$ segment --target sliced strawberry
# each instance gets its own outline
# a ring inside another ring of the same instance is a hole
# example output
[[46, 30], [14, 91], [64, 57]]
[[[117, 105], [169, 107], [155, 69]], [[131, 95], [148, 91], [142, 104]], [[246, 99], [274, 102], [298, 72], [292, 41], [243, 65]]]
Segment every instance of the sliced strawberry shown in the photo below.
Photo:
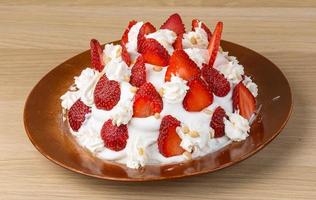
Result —
[[179, 14], [175, 13], [176, 14], [171, 15], [164, 23], [160, 28], [161, 29], [168, 29], [176, 33], [177, 35], [182, 34], [185, 32], [185, 28], [181, 18]]
[[176, 39], [174, 43], [173, 42], [173, 46], [175, 50], [179, 49], [183, 49], [182, 43], [183, 35], [184, 34], [179, 34]]
[[209, 41], [211, 40], [212, 34], [210, 30], [205, 24], [206, 23], [204, 23], [197, 19], [193, 19], [192, 22], [192, 31], [195, 31], [195, 28], [198, 27], [199, 27], [199, 23], [201, 22], [201, 28], [206, 32], [208, 37], [208, 41]]
[[122, 59], [128, 66], [130, 66], [131, 62], [131, 59], [129, 54], [127, 50], [125, 45], [121, 45], [122, 49], [122, 55], [121, 53]]
[[91, 112], [90, 106], [85, 105], [79, 98], [71, 107], [68, 112], [68, 118], [70, 127], [75, 131], [78, 131], [82, 124], [85, 120], [86, 113], [87, 114]]
[[98, 109], [109, 110], [110, 110], [117, 104], [120, 99], [121, 89], [120, 91], [120, 86], [118, 82], [113, 80], [108, 80], [106, 76], [104, 74], [97, 83], [94, 92], [94, 100], [95, 104]]
[[105, 147], [114, 151], [118, 151], [122, 150], [126, 147], [128, 136], [128, 130], [127, 125], [123, 124], [119, 126], [113, 125], [112, 120], [110, 119], [103, 124], [101, 131], [101, 138], [103, 139]]
[[211, 91], [203, 80], [199, 78], [197, 78], [188, 82], [187, 84], [189, 87], [189, 89], [183, 101], [183, 105], [185, 110], [193, 112], [198, 111], [200, 111], [212, 104], [213, 100], [213, 95]]
[[210, 55], [209, 66], [212, 67], [215, 61], [217, 54], [219, 50], [221, 37], [223, 27], [223, 23], [222, 22], [218, 22], [216, 26], [213, 34], [210, 41], [208, 46], [208, 50]]
[[150, 38], [147, 38], [142, 44], [140, 48], [140, 51], [142, 55], [145, 62], [151, 64], [161, 66], [167, 66], [169, 62], [170, 57], [168, 52], [159, 42], [154, 39]]
[[146, 69], [143, 57], [141, 56], [143, 55], [139, 55], [136, 61], [131, 70], [130, 83], [132, 85], [136, 87], [140, 87], [141, 86], [145, 83], [146, 83]]
[[103, 53], [102, 48], [99, 42], [95, 39], [91, 39], [90, 43], [91, 53], [91, 63], [92, 67], [100, 72], [103, 70], [104, 66], [103, 57]]
[[235, 86], [233, 93], [233, 105], [234, 111], [239, 110], [239, 114], [245, 118], [249, 120], [253, 113], [255, 112], [256, 108], [256, 102], [255, 98], [245, 85], [241, 82]]
[[158, 147], [159, 151], [163, 156], [167, 157], [176, 156], [182, 154], [185, 150], [180, 146], [181, 140], [176, 131], [176, 127], [180, 126], [180, 121], [170, 115], [166, 115], [168, 116], [164, 116], [161, 122], [158, 139]]
[[146, 38], [144, 37], [147, 35], [151, 33], [156, 32], [156, 28], [149, 22], [147, 22], [143, 24], [139, 31], [137, 38], [137, 48], [139, 53], [143, 53], [142, 52], [143, 49], [141, 47]]
[[194, 61], [192, 61], [184, 50], [175, 50], [170, 58], [169, 66], [168, 67], [165, 76], [165, 81], [170, 81], [171, 79], [172, 74], [175, 75], [179, 76], [183, 79], [188, 80], [188, 81], [200, 76], [200, 70], [199, 68]]
[[163, 107], [163, 102], [160, 95], [159, 94], [151, 83], [144, 83], [137, 91], [135, 97], [134, 103], [133, 106], [133, 117], [143, 118], [151, 116], [155, 114], [156, 113], [160, 113]]
[[203, 79], [207, 82], [213, 93], [217, 96], [222, 97], [226, 96], [229, 92], [231, 87], [230, 88], [230, 84], [228, 81], [219, 71], [212, 67], [210, 67], [206, 64], [203, 64], [201, 72]]
[[125, 44], [128, 43], [128, 34], [130, 30], [132, 27], [133, 26], [138, 22], [134, 20], [133, 20], [129, 22], [128, 26], [125, 30], [122, 36], [121, 41], [121, 45], [123, 46], [127, 45]]
[[221, 137], [225, 135], [225, 130], [224, 117], [227, 117], [226, 114], [225, 110], [222, 107], [218, 106], [215, 110], [212, 116], [211, 123], [210, 121], [210, 125], [214, 130], [215, 134], [214, 135], [215, 138]]

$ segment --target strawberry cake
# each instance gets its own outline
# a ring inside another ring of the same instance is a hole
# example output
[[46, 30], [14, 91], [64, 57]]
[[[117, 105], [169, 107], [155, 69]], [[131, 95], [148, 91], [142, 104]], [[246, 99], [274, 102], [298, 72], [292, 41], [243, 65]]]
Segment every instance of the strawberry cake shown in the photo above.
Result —
[[103, 48], [95, 38], [90, 41], [91, 51], [91, 66], [85, 69], [81, 73], [74, 77], [74, 82], [60, 99], [63, 112], [63, 118], [67, 123], [72, 134], [80, 145], [97, 157], [104, 160], [123, 164], [130, 168], [138, 169], [147, 165], [159, 165], [171, 163], [178, 163], [197, 158], [216, 151], [232, 142], [238, 142], [246, 139], [250, 131], [250, 126], [255, 116], [256, 110], [256, 97], [258, 93], [257, 86], [250, 77], [244, 74], [244, 68], [237, 59], [221, 49], [220, 43], [223, 26], [223, 22], [218, 22], [213, 31], [208, 28], [204, 22], [196, 19], [192, 19], [192, 29], [186, 31], [181, 18], [178, 14], [172, 14], [158, 30], [149, 22], [143, 22], [131, 21], [125, 30], [119, 44], [106, 44]]

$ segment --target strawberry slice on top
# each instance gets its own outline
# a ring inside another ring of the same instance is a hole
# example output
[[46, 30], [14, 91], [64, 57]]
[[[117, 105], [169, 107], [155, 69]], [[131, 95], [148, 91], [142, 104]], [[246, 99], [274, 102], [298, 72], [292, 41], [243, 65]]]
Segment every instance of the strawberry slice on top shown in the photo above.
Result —
[[233, 93], [233, 105], [234, 111], [239, 110], [239, 114], [244, 117], [244, 118], [249, 120], [253, 113], [255, 113], [256, 109], [256, 102], [255, 98], [246, 86], [241, 82], [239, 82], [235, 87]]
[[94, 92], [94, 100], [95, 104], [98, 109], [109, 110], [110, 110], [117, 104], [120, 99], [121, 89], [120, 91], [120, 86], [118, 82], [113, 80], [108, 80], [106, 76], [104, 74], [99, 80], [96, 85]]
[[103, 124], [101, 131], [101, 137], [104, 142], [104, 145], [105, 147], [114, 151], [118, 151], [122, 150], [126, 147], [128, 136], [128, 129], [126, 124], [122, 124], [119, 126], [113, 125], [112, 120], [110, 119]]
[[212, 67], [210, 67], [206, 64], [203, 64], [201, 72], [203, 78], [207, 83], [212, 90], [212, 91], [215, 95], [219, 97], [223, 97], [227, 95], [231, 89], [230, 84], [223, 74], [222, 75], [219, 71]]
[[137, 38], [137, 49], [139, 53], [143, 53], [142, 52], [143, 49], [141, 47], [144, 42], [146, 39], [146, 37], [145, 36], [151, 33], [156, 32], [156, 28], [149, 22], [147, 22], [143, 24], [139, 31]]
[[145, 39], [140, 48], [139, 51], [142, 55], [145, 62], [151, 64], [161, 66], [163, 67], [168, 65], [170, 57], [168, 52], [159, 42], [154, 39], [150, 38], [146, 38], [148, 39]]
[[198, 27], [199, 27], [199, 23], [201, 23], [201, 28], [206, 32], [208, 37], [208, 41], [210, 41], [212, 36], [212, 32], [210, 30], [205, 24], [206, 23], [199, 21], [201, 20], [195, 19], [193, 19], [192, 22], [192, 31], [195, 31], [195, 28]]
[[131, 70], [130, 83], [132, 85], [136, 87], [141, 87], [145, 82], [146, 84], [146, 69], [144, 60], [142, 56], [143, 55], [139, 55], [136, 61]]
[[222, 22], [218, 22], [216, 26], [210, 41], [208, 46], [209, 56], [210, 54], [209, 66], [212, 67], [215, 61], [217, 54], [219, 50], [221, 37], [223, 27], [223, 23]]
[[131, 63], [131, 59], [126, 47], [126, 46], [121, 44], [122, 52], [121, 53], [122, 59], [129, 67]]
[[103, 70], [104, 66], [103, 55], [103, 51], [101, 46], [98, 40], [94, 39], [91, 39], [90, 43], [91, 53], [91, 64], [93, 68], [100, 72]]
[[211, 123], [210, 121], [210, 125], [214, 130], [214, 138], [216, 138], [221, 137], [225, 135], [225, 129], [224, 118], [228, 117], [227, 116], [225, 111], [222, 107], [218, 106], [215, 110], [212, 116]]
[[163, 107], [163, 102], [161, 97], [154, 87], [151, 83], [147, 82], [142, 85], [137, 91], [135, 95], [133, 107], [133, 117], [143, 118], [151, 116], [162, 111]]
[[169, 65], [165, 74], [165, 81], [170, 81], [172, 76], [172, 75], [176, 75], [188, 81], [200, 76], [200, 70], [196, 63], [193, 60], [192, 61], [184, 50], [180, 49], [181, 50], [175, 50], [170, 58]]
[[171, 15], [164, 23], [160, 28], [161, 29], [168, 29], [176, 33], [177, 35], [182, 34], [185, 32], [185, 28], [181, 18], [179, 14], [175, 13], [176, 14]]
[[183, 34], [179, 34], [176, 39], [174, 43], [173, 42], [173, 47], [175, 50], [179, 49], [183, 49], [182, 40], [183, 38]]
[[158, 142], [158, 147], [159, 151], [162, 155], [166, 157], [170, 157], [180, 155], [184, 152], [184, 149], [180, 146], [181, 140], [179, 136], [176, 131], [176, 128], [180, 126], [180, 121], [170, 115], [165, 115], [162, 120], [159, 131]]
[[200, 78], [197, 78], [192, 80], [187, 83], [189, 89], [183, 101], [183, 106], [185, 110], [192, 112], [197, 112], [202, 110], [207, 107], [213, 103], [213, 95], [211, 91], [208, 87], [206, 83]]
[[133, 20], [129, 22], [128, 26], [125, 30], [122, 36], [121, 41], [121, 45], [123, 46], [127, 45], [125, 44], [128, 43], [128, 34], [130, 30], [132, 27], [133, 26], [138, 22], [134, 20]]
[[78, 131], [80, 128], [82, 124], [85, 120], [86, 113], [87, 114], [91, 112], [91, 108], [83, 103], [79, 98], [71, 107], [68, 112], [68, 118], [70, 127], [75, 131]]

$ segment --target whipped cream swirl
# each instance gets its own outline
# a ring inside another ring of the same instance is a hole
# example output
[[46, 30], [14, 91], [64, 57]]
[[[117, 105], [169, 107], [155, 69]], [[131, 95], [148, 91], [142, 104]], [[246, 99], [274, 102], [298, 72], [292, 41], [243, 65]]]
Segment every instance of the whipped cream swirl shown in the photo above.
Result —
[[253, 82], [251, 78], [247, 76], [245, 76], [243, 82], [243, 84], [247, 87], [254, 97], [257, 97], [258, 93], [258, 88], [257, 84]]
[[238, 61], [233, 60], [235, 61], [230, 61], [218, 66], [215, 66], [215, 67], [219, 72], [225, 76], [225, 78], [233, 84], [237, 84], [238, 83], [242, 80], [242, 76], [244, 73], [244, 69], [242, 65], [238, 64]]
[[112, 119], [112, 123], [117, 124], [115, 125], [119, 126], [122, 124], [128, 124], [128, 123], [131, 119], [133, 115], [133, 106], [132, 101], [126, 100], [124, 101], [122, 101], [117, 104], [112, 111], [111, 117]]
[[177, 76], [172, 75], [171, 80], [172, 81], [166, 82], [164, 83], [162, 89], [163, 87], [163, 96], [165, 100], [169, 103], [178, 103], [182, 102], [185, 96], [187, 91], [190, 88], [185, 84], [188, 82]]
[[146, 37], [147, 38], [152, 38], [158, 41], [168, 52], [171, 55], [174, 50], [173, 46], [171, 45], [175, 42], [177, 35], [173, 31], [166, 29], [161, 29], [153, 33], [148, 34]]
[[240, 115], [237, 113], [228, 113], [229, 120], [225, 118], [224, 117], [225, 131], [227, 137], [234, 141], [240, 141], [244, 140], [248, 137], [248, 133], [250, 130], [250, 126], [248, 120], [244, 118]]
[[190, 32], [184, 33], [182, 42], [183, 48], [201, 48], [206, 49], [208, 45], [208, 38], [207, 34], [204, 29], [201, 28], [201, 22], [199, 22], [199, 26], [194, 28], [196, 29], [195, 30]]
[[106, 64], [112, 60], [117, 59], [121, 60], [121, 57], [122, 49], [121, 45], [113, 45], [112, 43], [110, 44], [106, 44], [103, 51], [103, 59], [105, 64]]
[[210, 58], [209, 53], [207, 49], [193, 48], [188, 48], [183, 50], [188, 54], [189, 58], [195, 62], [201, 69], [204, 62], [205, 64], [208, 63]]

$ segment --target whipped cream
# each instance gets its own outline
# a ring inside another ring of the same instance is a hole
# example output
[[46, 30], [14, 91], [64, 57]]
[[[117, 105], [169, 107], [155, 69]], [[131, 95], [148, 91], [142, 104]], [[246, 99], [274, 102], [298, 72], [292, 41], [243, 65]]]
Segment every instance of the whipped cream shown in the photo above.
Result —
[[181, 103], [183, 100], [189, 87], [186, 85], [187, 81], [183, 80], [183, 79], [177, 76], [172, 75], [171, 80], [172, 81], [166, 82], [164, 83], [162, 87], [163, 89], [163, 98], [169, 103]]
[[200, 68], [202, 68], [202, 64], [208, 64], [210, 58], [209, 53], [207, 49], [193, 48], [188, 48], [183, 50], [188, 54], [189, 58], [195, 62]]
[[153, 33], [148, 34], [146, 37], [147, 38], [152, 38], [156, 40], [167, 50], [170, 55], [173, 53], [174, 49], [172, 45], [175, 41], [177, 36], [173, 31], [166, 29], [161, 29]]
[[121, 57], [122, 49], [121, 45], [113, 45], [112, 43], [110, 44], [106, 44], [103, 51], [103, 59], [105, 64], [106, 64], [112, 60], [117, 59], [115, 60], [119, 59], [117, 60], [122, 60]]
[[127, 100], [123, 102], [119, 102], [112, 111], [111, 118], [113, 123], [119, 126], [122, 124], [128, 124], [128, 123], [131, 119], [133, 115], [133, 108], [132, 101], [129, 101]]
[[247, 87], [254, 97], [257, 97], [258, 93], [258, 88], [257, 84], [253, 82], [251, 78], [248, 76], [244, 76], [243, 84]]
[[201, 48], [205, 49], [207, 48], [209, 43], [207, 34], [204, 29], [201, 28], [201, 22], [199, 22], [199, 26], [197, 27], [195, 27], [194, 31], [191, 31], [183, 34], [183, 38], [182, 42], [183, 48]]
[[225, 130], [226, 136], [229, 138], [233, 141], [240, 141], [244, 140], [248, 137], [248, 133], [250, 130], [250, 126], [248, 120], [244, 118], [240, 115], [237, 113], [228, 113], [229, 120], [225, 118], [224, 117]]
[[62, 108], [69, 110], [71, 107], [80, 97], [79, 91], [67, 91], [65, 94], [60, 97], [61, 101], [61, 104]]
[[230, 83], [235, 84], [239, 83], [242, 79], [242, 75], [244, 74], [244, 70], [242, 65], [238, 64], [238, 62], [236, 61], [229, 61], [225, 63], [214, 67], [219, 71], [219, 72], [225, 76], [225, 77]]
[[126, 45], [127, 50], [131, 57], [132, 61], [135, 61], [139, 54], [138, 54], [137, 50], [137, 46], [138, 38], [137, 40], [138, 34], [140, 29], [144, 23], [142, 22], [137, 22], [136, 24], [131, 27], [128, 33], [128, 41]]
[[124, 81], [125, 79], [130, 77], [130, 70], [125, 62], [116, 60], [111, 60], [106, 66], [104, 69], [105, 71], [105, 73], [108, 78], [108, 79], [113, 80], [120, 82]]

